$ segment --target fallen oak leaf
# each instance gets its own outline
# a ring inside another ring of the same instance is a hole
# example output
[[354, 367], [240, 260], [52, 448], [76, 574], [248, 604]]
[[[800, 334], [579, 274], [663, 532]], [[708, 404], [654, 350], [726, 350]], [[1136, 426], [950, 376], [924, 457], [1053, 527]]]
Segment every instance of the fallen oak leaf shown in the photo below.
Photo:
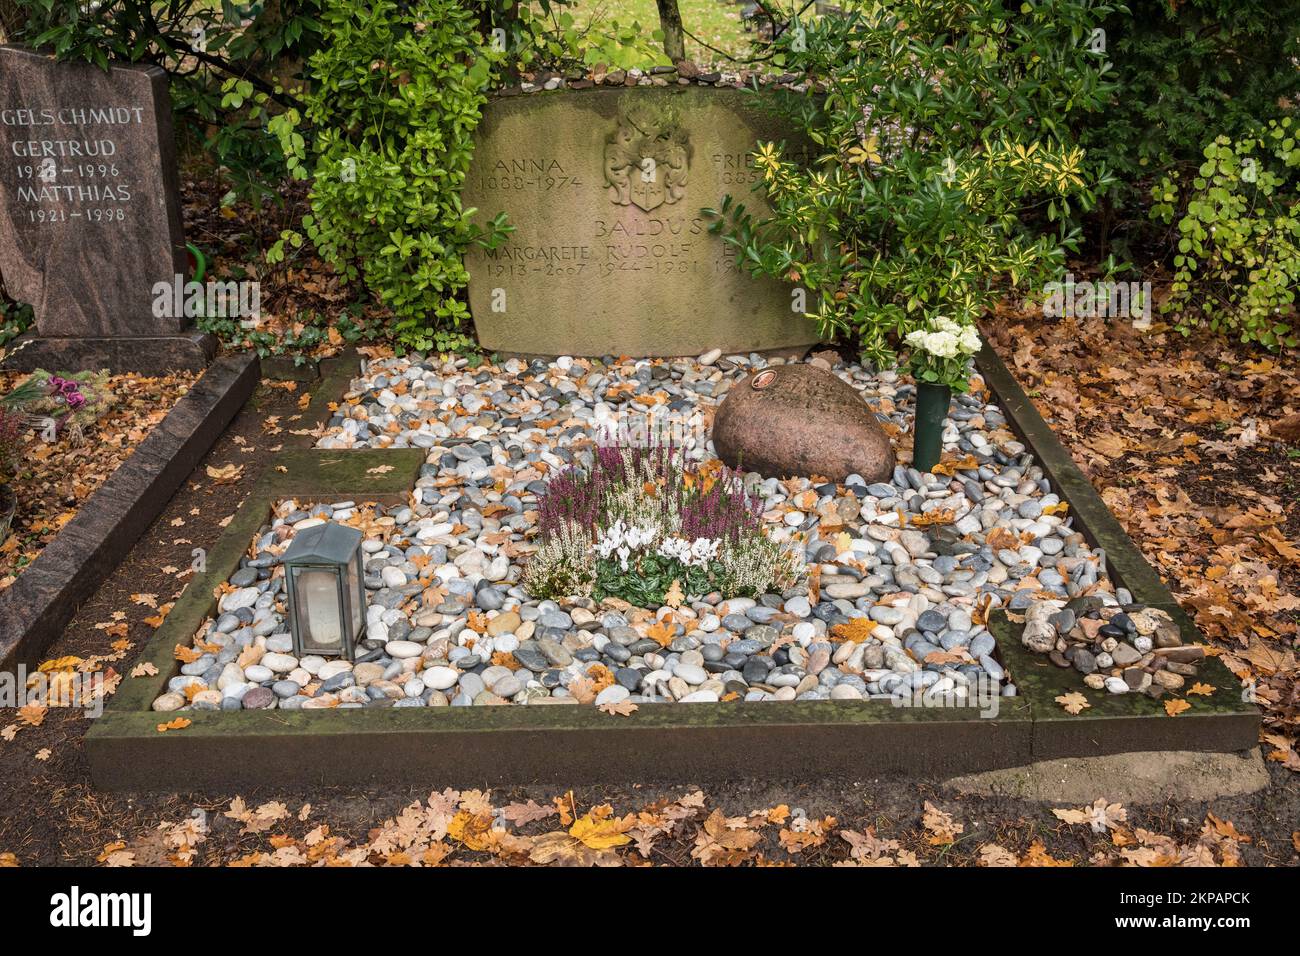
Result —
[[1047, 852], [1041, 839], [1035, 839], [1019, 865], [1023, 867], [1070, 867], [1074, 865], [1072, 861], [1055, 859]]
[[629, 716], [639, 709], [638, 705], [629, 700], [625, 699], [620, 701], [611, 703], [606, 703], [599, 706], [598, 710], [611, 715], [620, 716]]
[[189, 727], [192, 723], [191, 719], [179, 717], [165, 723], [161, 723], [157, 725], [157, 732], [164, 733], [173, 730], [180, 730]]
[[979, 865], [986, 867], [1015, 867], [1019, 865], [1019, 861], [1015, 854], [995, 843], [983, 845], [979, 852]]
[[542, 806], [530, 798], [526, 803], [514, 802], [501, 809], [502, 817], [517, 826], [537, 821], [554, 815], [558, 812], [554, 806]]
[[964, 831], [964, 825], [955, 821], [951, 814], [936, 807], [930, 801], [925, 801], [922, 824], [932, 835], [929, 839], [930, 844], [936, 846], [952, 844], [956, 837]]
[[1165, 702], [1164, 708], [1168, 716], [1172, 717], [1191, 709], [1191, 703], [1184, 699], [1172, 699]]
[[1088, 823], [1093, 832], [1100, 834], [1117, 827], [1127, 819], [1127, 811], [1120, 803], [1107, 804], [1104, 798], [1099, 798], [1090, 806], [1074, 809], [1053, 809], [1051, 813], [1061, 820], [1072, 825]]
[[666, 648], [671, 644], [675, 634], [675, 626], [670, 622], [665, 620], [657, 623], [648, 628], [646, 636], [655, 641], [662, 647]]
[[169, 602], [161, 607], [158, 614], [144, 618], [144, 623], [155, 629], [160, 627], [174, 606], [174, 602]]

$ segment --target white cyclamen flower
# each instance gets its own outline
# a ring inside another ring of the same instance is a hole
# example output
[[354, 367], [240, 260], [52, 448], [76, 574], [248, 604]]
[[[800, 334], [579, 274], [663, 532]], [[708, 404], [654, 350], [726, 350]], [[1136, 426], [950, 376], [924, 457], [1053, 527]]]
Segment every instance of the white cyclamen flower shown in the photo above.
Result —
[[647, 526], [628, 526], [620, 519], [602, 531], [594, 547], [599, 557], [607, 559], [616, 553], [623, 571], [628, 570], [628, 563], [633, 553], [653, 543], [656, 533], [654, 528]]

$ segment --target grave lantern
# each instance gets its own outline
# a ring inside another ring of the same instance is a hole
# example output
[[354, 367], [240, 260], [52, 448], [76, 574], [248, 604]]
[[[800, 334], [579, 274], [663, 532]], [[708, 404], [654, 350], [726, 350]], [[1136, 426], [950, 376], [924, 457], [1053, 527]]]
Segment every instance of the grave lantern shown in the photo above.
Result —
[[362, 568], [362, 532], [331, 521], [297, 532], [284, 556], [289, 613], [295, 654], [300, 657], [306, 655], [339, 656], [351, 660], [365, 622], [365, 592]]

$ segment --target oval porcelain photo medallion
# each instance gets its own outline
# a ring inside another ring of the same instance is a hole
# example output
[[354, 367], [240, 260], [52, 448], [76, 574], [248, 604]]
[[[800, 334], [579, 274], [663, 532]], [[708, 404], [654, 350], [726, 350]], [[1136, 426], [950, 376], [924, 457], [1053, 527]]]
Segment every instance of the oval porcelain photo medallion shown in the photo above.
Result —
[[760, 390], [766, 388], [775, 380], [776, 376], [775, 370], [768, 369], [757, 373], [751, 380], [751, 387], [756, 390]]

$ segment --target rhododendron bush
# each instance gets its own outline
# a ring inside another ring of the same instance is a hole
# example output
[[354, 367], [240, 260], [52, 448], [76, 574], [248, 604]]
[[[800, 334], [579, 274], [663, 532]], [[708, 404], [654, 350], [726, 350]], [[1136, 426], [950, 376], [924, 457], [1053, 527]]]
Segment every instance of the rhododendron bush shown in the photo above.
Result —
[[715, 460], [702, 465], [685, 461], [680, 451], [669, 446], [633, 447], [607, 446], [596, 448], [591, 468], [571, 468], [552, 479], [539, 506], [543, 544], [526, 565], [524, 583], [534, 595], [549, 598], [576, 596], [615, 597], [640, 606], [653, 606], [718, 591], [725, 597], [755, 595], [792, 586], [800, 576], [803, 562], [797, 552], [771, 539], [763, 529], [761, 500], [745, 491], [741, 477]]

